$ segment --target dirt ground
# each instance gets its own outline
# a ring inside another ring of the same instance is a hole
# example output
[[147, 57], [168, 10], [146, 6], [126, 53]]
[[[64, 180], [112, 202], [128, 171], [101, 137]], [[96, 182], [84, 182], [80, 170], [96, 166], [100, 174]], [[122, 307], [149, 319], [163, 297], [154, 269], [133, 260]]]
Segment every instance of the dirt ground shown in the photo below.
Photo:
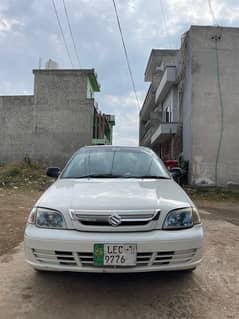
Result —
[[[25, 224], [31, 209], [36, 201], [40, 196], [43, 191], [35, 187], [31, 189], [31, 187], [24, 187], [12, 186], [14, 187], [0, 188], [0, 256], [18, 245], [23, 240], [23, 236]], [[197, 207], [214, 213], [223, 220], [224, 220], [239, 226], [239, 196], [232, 195], [225, 198], [221, 198], [221, 194], [215, 196], [215, 193], [193, 193], [191, 197], [192, 197]], [[206, 217], [209, 219], [214, 219], [214, 214]]]
[[30, 211], [34, 203], [38, 198], [40, 196], [41, 192], [37, 190], [26, 189], [12, 188], [0, 188], [0, 246], [0, 255], [7, 252], [10, 249], [14, 247], [23, 240], [23, 234], [26, 221]]
[[194, 273], [188, 274], [181, 272], [162, 272], [142, 274], [126, 274], [116, 275], [69, 273], [47, 273], [39, 274], [33, 271], [24, 261], [23, 244], [18, 245], [22, 240], [24, 225], [31, 207], [40, 194], [41, 191], [25, 189], [2, 189], [0, 191], [0, 251], [1, 255], [0, 260], [0, 319], [53, 319], [69, 318], [120, 318], [151, 318], [169, 319], [180, 318], [211, 319], [239, 318], [239, 227], [239, 200], [233, 198], [229, 199], [192, 195], [200, 210], [205, 230], [205, 243], [204, 260]]

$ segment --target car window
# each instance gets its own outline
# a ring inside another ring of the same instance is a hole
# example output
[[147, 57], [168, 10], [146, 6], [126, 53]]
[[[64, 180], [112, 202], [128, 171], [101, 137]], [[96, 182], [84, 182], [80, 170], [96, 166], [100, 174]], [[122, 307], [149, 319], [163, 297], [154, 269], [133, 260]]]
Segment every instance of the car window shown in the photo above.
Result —
[[131, 150], [91, 149], [86, 151], [77, 153], [73, 158], [64, 171], [61, 177], [63, 178], [67, 178], [94, 177], [130, 177], [155, 176], [168, 178], [169, 176], [161, 161], [159, 160], [157, 156], [152, 153], [139, 150]]
[[88, 154], [86, 153], [82, 153], [81, 155], [76, 157], [71, 161], [69, 166], [67, 170], [67, 173], [65, 177], [72, 178], [81, 176], [86, 174], [86, 173], [88, 169]]
[[89, 160], [88, 164], [89, 172], [90, 175], [101, 174], [110, 174], [112, 170], [112, 163], [114, 155], [114, 152], [109, 152], [98, 151], [94, 152], [90, 152], [88, 155]]
[[112, 174], [116, 175], [133, 176], [145, 175], [149, 169], [151, 162], [147, 154], [138, 152], [116, 152], [114, 160], [112, 170]]

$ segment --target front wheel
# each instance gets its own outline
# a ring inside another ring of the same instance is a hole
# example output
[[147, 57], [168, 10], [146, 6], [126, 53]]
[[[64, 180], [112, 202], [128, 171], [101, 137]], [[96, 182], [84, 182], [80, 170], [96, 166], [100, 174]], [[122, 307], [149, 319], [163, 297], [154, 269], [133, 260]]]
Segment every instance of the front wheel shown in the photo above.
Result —
[[197, 267], [193, 267], [191, 268], [182, 270], [182, 272], [187, 273], [192, 273], [196, 268]]
[[36, 273], [43, 274], [41, 273], [46, 273], [49, 271], [38, 268], [33, 268], [33, 269]]

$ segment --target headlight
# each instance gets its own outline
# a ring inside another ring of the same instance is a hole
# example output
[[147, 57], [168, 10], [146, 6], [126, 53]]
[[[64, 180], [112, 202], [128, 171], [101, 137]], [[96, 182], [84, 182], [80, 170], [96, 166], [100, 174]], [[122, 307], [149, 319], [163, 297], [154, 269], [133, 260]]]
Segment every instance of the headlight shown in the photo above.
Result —
[[34, 224], [38, 227], [47, 228], [53, 228], [57, 229], [66, 228], [66, 224], [63, 216], [60, 212], [45, 208], [33, 208], [32, 212], [30, 214], [28, 219], [28, 223], [30, 223]]
[[182, 229], [189, 228], [196, 224], [200, 224], [200, 218], [198, 212], [195, 208], [183, 208], [181, 209], [177, 209], [170, 212], [167, 215], [163, 225], [163, 229]]
[[28, 218], [27, 222], [31, 224], [35, 224], [36, 222], [36, 217], [37, 209], [34, 207], [30, 213], [29, 217]]

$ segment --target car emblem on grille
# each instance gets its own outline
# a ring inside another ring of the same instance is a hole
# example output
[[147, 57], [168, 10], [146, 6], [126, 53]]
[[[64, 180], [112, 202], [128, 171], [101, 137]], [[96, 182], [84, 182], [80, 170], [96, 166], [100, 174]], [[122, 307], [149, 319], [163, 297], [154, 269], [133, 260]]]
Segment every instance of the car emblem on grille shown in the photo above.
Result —
[[114, 227], [119, 226], [121, 223], [121, 217], [119, 215], [116, 214], [109, 216], [109, 220], [108, 218], [109, 224], [110, 224]]

